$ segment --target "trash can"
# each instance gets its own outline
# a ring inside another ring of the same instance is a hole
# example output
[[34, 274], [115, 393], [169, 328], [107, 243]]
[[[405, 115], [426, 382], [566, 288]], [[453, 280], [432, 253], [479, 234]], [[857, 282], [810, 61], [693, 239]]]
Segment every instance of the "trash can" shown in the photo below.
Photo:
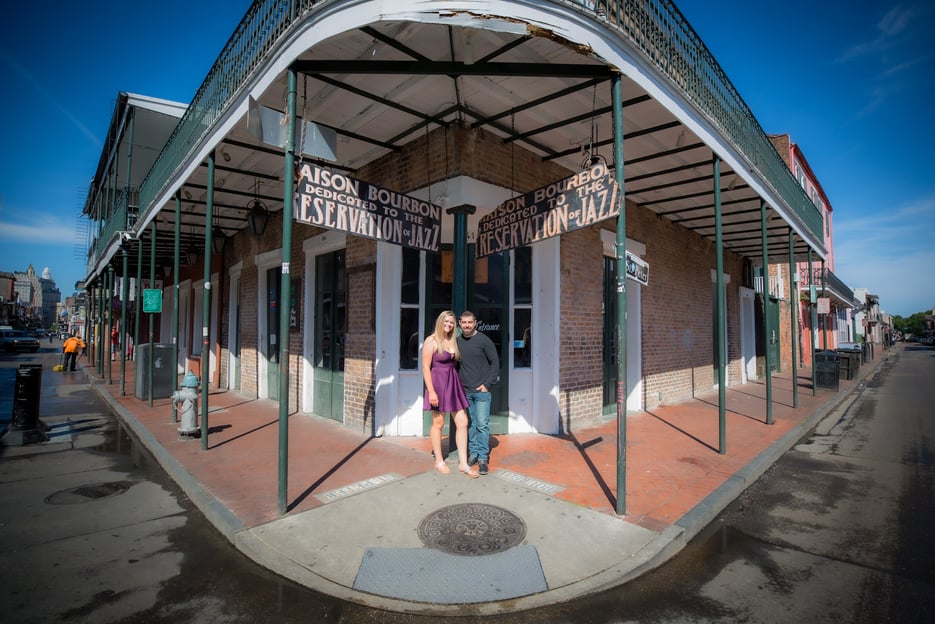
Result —
[[870, 360], [870, 346], [868, 343], [864, 343], [861, 345], [862, 357], [862, 363], [868, 363]]
[[853, 350], [844, 349], [836, 350], [839, 355], [839, 363], [840, 379], [851, 380], [855, 378], [860, 365], [860, 361], [861, 357], [859, 353]]
[[[152, 398], [169, 398], [175, 390], [175, 385], [174, 381], [177, 374], [177, 367], [173, 359], [172, 343], [154, 343], [152, 351]], [[135, 396], [139, 399], [148, 399], [150, 383], [150, 343], [144, 343], [137, 346], [137, 356], [135, 362]]]
[[12, 416], [11, 422], [2, 439], [2, 443], [6, 445], [22, 445], [46, 441], [45, 426], [39, 419], [41, 388], [42, 364], [21, 364], [18, 368], [15, 380]]
[[822, 388], [837, 390], [839, 386], [839, 364], [840, 358], [838, 352], [827, 350], [815, 352], [815, 360], [816, 386]]

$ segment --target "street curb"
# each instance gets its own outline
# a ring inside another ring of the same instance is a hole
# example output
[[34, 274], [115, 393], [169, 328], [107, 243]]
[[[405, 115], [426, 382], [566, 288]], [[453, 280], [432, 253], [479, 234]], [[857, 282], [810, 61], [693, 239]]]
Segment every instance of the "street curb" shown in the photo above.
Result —
[[704, 499], [694, 508], [674, 523], [685, 530], [684, 536], [688, 542], [713, 521], [715, 517], [757, 480], [787, 452], [808, 435], [831, 413], [858, 391], [863, 380], [876, 373], [886, 361], [888, 353], [878, 362], [857, 377], [852, 388], [845, 395], [839, 392], [832, 396], [807, 418], [771, 445]]
[[251, 531], [192, 476], [139, 421], [133, 414], [102, 387], [103, 381], [86, 373], [89, 382], [95, 390], [211, 523], [239, 551], [257, 564], [284, 578], [337, 599], [372, 608], [419, 615], [456, 617], [513, 613], [561, 603], [599, 593], [623, 585], [664, 564], [677, 554], [781, 457], [817, 427], [819, 423], [858, 391], [863, 380], [875, 374], [886, 362], [889, 356], [887, 351], [882, 358], [859, 375], [849, 392], [834, 394], [809, 416], [739, 470], [693, 508], [637, 552], [600, 572], [556, 588], [507, 600], [480, 603], [447, 605], [419, 602], [366, 593], [329, 580], [290, 558], [287, 553], [279, 553]]
[[188, 497], [218, 531], [233, 544], [235, 534], [245, 528], [242, 522], [224, 506], [189, 473], [139, 421], [130, 411], [105, 390], [99, 387], [103, 382], [86, 372], [87, 379], [97, 394], [103, 399], [130, 430], [135, 438], [145, 447], [173, 481], [178, 484]]

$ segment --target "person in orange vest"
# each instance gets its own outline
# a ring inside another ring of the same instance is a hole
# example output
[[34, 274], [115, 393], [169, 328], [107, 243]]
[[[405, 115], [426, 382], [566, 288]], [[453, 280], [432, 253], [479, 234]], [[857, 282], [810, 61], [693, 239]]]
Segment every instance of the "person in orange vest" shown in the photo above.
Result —
[[63, 347], [63, 351], [65, 355], [64, 369], [74, 372], [76, 369], [77, 358], [80, 352], [83, 352], [86, 346], [85, 342], [80, 338], [77, 332], [74, 335], [65, 340]]

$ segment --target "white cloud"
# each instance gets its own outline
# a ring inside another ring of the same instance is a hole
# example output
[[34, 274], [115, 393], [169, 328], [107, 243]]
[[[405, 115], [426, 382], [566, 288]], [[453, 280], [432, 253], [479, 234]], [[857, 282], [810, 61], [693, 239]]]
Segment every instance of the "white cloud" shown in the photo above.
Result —
[[877, 35], [873, 39], [852, 44], [838, 57], [837, 62], [842, 63], [858, 58], [870, 55], [880, 55], [894, 46], [912, 23], [918, 11], [897, 6], [888, 11], [876, 25]]
[[32, 222], [24, 223], [15, 223], [8, 221], [0, 221], [0, 241], [21, 243], [27, 241], [39, 244], [58, 244], [72, 246], [76, 240], [76, 232], [74, 223], [64, 224], [59, 218], [48, 215], [37, 215]]
[[881, 307], [888, 312], [905, 316], [931, 308], [935, 305], [935, 197], [927, 197], [893, 210], [882, 207], [872, 215], [849, 220], [835, 219], [835, 272], [850, 288], [863, 287], [880, 296]]

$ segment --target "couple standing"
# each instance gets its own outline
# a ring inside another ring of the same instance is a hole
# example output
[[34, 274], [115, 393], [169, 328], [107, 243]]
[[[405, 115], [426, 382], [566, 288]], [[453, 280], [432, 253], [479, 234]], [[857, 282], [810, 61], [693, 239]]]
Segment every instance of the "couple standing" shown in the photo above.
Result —
[[[455, 313], [449, 310], [438, 315], [433, 333], [426, 338], [422, 350], [422, 369], [425, 386], [423, 409], [432, 411], [433, 418], [430, 435], [436, 470], [446, 474], [450, 472], [442, 456], [441, 439], [445, 413], [452, 412], [454, 417], [460, 472], [471, 478], [488, 473], [489, 450], [489, 420], [491, 401], [490, 388], [499, 375], [499, 358], [493, 342], [484, 334], [477, 331], [477, 322], [473, 313], [466, 310], [462, 312], [459, 323], [461, 330], [460, 335], [455, 336]], [[468, 415], [470, 415], [470, 437], [468, 433]], [[478, 471], [472, 468], [477, 463]]]

